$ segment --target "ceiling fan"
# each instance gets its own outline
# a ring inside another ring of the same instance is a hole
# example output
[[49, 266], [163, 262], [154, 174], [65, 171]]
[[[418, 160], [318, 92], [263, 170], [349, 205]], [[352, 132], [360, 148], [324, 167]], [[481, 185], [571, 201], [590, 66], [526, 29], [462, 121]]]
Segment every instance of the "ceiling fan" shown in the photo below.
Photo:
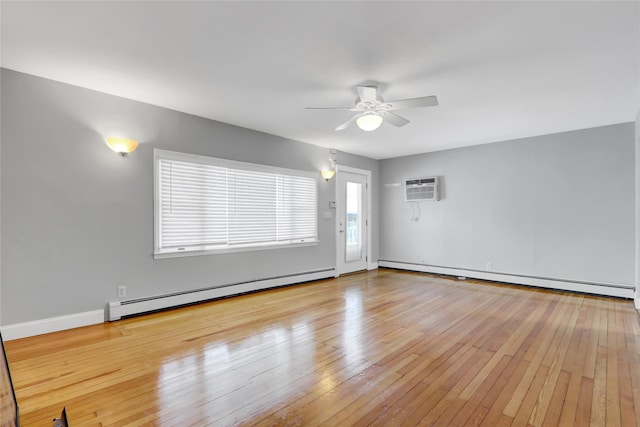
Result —
[[347, 129], [354, 121], [360, 129], [367, 131], [372, 131], [378, 128], [384, 121], [397, 127], [405, 126], [410, 121], [392, 111], [392, 110], [437, 106], [438, 102], [436, 95], [386, 102], [377, 93], [377, 87], [370, 85], [368, 86], [357, 86], [357, 90], [359, 97], [355, 102], [355, 106], [351, 107], [307, 107], [307, 109], [315, 109], [346, 110], [358, 113], [335, 129], [339, 131]]

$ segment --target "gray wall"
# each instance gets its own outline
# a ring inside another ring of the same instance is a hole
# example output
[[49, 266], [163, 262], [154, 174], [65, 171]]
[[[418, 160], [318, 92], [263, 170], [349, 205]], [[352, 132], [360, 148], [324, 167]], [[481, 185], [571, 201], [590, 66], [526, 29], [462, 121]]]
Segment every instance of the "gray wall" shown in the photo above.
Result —
[[[116, 286], [128, 286], [128, 299], [335, 267], [334, 220], [325, 220], [322, 215], [335, 195], [335, 179], [325, 183], [319, 175], [319, 246], [155, 260], [153, 256], [153, 149], [157, 148], [317, 172], [328, 165], [329, 150], [295, 141], [3, 69], [1, 74], [2, 156], [0, 168], [2, 203], [1, 245], [2, 263], [1, 277], [2, 295], [0, 324], [4, 325], [105, 308], [106, 302], [116, 299]], [[142, 142], [136, 152], [126, 158], [119, 157], [105, 145], [104, 136], [122, 131]], [[338, 163], [373, 171], [374, 184], [378, 182], [378, 161], [339, 152]], [[377, 236], [374, 231], [373, 258], [377, 259]]]
[[[628, 123], [610, 126], [391, 159], [381, 161], [381, 178], [380, 259], [468, 269], [485, 270], [489, 261], [494, 272], [629, 285], [634, 283], [635, 253], [634, 124]], [[419, 221], [410, 221], [411, 211], [403, 196], [403, 188], [387, 188], [384, 184], [397, 183], [409, 177], [443, 176], [443, 197], [440, 202], [419, 202], [421, 213]]]
[[[2, 325], [1, 318], [2, 320], [2, 269], [1, 244], [0, 245], [0, 325]], [[2, 179], [1, 166], [2, 162], [1, 158], [2, 144], [2, 136], [0, 131], [0, 225], [1, 223], [1, 213], [2, 197], [1, 197]], [[1, 106], [1, 102], [0, 104], [0, 130], [2, 129], [2, 121]], [[2, 80], [0, 77], [0, 94], [2, 91]], [[1, 228], [0, 226], [0, 243], [1, 241]]]
[[636, 177], [635, 186], [636, 184], [636, 231], [635, 229], [636, 237], [636, 260], [635, 283], [636, 287], [635, 300], [635, 305], [640, 311], [640, 111], [639, 109], [635, 122], [635, 155]]

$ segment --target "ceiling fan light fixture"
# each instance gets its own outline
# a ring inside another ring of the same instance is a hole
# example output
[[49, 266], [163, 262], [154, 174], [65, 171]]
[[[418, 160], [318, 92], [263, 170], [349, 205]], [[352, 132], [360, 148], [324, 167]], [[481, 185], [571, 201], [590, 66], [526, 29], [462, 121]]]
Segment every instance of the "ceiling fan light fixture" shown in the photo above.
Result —
[[353, 107], [307, 107], [307, 109], [332, 110], [345, 110], [357, 113], [336, 128], [335, 131], [342, 131], [347, 129], [355, 122], [360, 129], [366, 131], [373, 131], [380, 127], [383, 121], [390, 125], [398, 128], [406, 125], [411, 121], [395, 113], [394, 110], [401, 110], [414, 108], [431, 107], [438, 105], [438, 98], [434, 95], [385, 102], [382, 97], [378, 95], [377, 87], [372, 85], [364, 86], [357, 86], [358, 97]]
[[368, 112], [356, 118], [356, 123], [358, 127], [362, 130], [367, 131], [371, 131], [375, 130], [381, 126], [383, 119], [380, 115], [374, 112]]

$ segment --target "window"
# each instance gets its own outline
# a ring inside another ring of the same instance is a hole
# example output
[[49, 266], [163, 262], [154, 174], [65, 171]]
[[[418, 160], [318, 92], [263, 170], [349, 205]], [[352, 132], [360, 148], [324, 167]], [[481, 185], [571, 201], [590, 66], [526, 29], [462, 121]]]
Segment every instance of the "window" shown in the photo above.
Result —
[[314, 173], [159, 150], [154, 150], [155, 193], [154, 256], [157, 258], [208, 253], [261, 249], [294, 245], [312, 244], [317, 242], [317, 181]]

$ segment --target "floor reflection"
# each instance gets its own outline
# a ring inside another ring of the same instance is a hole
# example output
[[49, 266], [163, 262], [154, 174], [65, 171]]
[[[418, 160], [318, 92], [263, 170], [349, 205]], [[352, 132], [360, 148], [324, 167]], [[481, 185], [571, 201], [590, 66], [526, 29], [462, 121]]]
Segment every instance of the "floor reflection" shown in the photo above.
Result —
[[[321, 395], [335, 388], [337, 384], [357, 373], [366, 365], [362, 292], [357, 287], [345, 291], [343, 319], [341, 323], [323, 324], [321, 319], [316, 319], [318, 323], [297, 320], [290, 325], [277, 324], [242, 338], [234, 337], [232, 331], [221, 333], [226, 339], [214, 335], [208, 338], [215, 340], [204, 344], [192, 338], [182, 357], [165, 360], [159, 372], [157, 382], [158, 398], [163, 418], [173, 423], [188, 423], [189, 419], [204, 419], [222, 425], [234, 424], [261, 411], [268, 411], [296, 395], [301, 396], [311, 392], [309, 388], [315, 386], [312, 392]], [[319, 334], [342, 337], [340, 347], [324, 343]], [[337, 356], [341, 370], [319, 368], [324, 360], [335, 360]], [[180, 414], [181, 408], [189, 408], [189, 414]], [[177, 344], [186, 346], [186, 341]]]
[[[175, 422], [192, 418], [214, 421], [218, 419], [221, 425], [232, 424], [244, 418], [251, 402], [258, 401], [267, 402], [270, 407], [286, 400], [294, 394], [306, 389], [312, 381], [316, 381], [314, 367], [316, 347], [313, 330], [306, 322], [298, 322], [289, 327], [277, 325], [240, 340], [213, 342], [192, 350], [180, 358], [163, 361], [157, 381], [158, 397], [163, 419]], [[180, 407], [189, 407], [189, 414], [177, 414]]]
[[362, 339], [363, 327], [363, 312], [361, 291], [358, 289], [347, 289], [345, 296], [345, 307], [342, 343], [346, 358], [346, 362], [350, 365], [359, 362], [363, 359], [363, 343]]

